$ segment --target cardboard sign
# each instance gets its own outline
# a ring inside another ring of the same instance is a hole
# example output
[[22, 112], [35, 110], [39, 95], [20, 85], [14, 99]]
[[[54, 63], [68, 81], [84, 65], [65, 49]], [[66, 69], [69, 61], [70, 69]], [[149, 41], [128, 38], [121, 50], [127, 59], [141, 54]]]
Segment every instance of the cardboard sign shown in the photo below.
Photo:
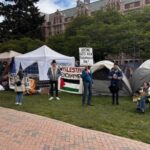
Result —
[[58, 89], [61, 91], [68, 92], [68, 93], [81, 94], [82, 92], [82, 80], [81, 78], [82, 70], [85, 68], [81, 67], [62, 67], [61, 72], [61, 77], [59, 79]]
[[80, 66], [92, 66], [93, 64], [93, 49], [92, 48], [82, 47], [84, 48], [79, 48], [80, 63]]

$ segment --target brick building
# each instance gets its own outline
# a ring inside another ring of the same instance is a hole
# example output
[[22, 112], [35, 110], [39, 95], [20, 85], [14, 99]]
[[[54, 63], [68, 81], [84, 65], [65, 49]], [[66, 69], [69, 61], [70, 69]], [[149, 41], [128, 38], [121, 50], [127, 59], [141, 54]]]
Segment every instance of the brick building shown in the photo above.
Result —
[[100, 0], [91, 3], [90, 0], [86, 0], [82, 1], [81, 0], [77, 0], [77, 2], [76, 7], [68, 9], [61, 11], [57, 10], [55, 13], [49, 14], [44, 14], [45, 16], [45, 21], [43, 25], [42, 26], [42, 31], [44, 39], [46, 39], [50, 36], [51, 36], [63, 33], [65, 30], [68, 24], [76, 17], [83, 14], [91, 16], [89, 15], [91, 15], [95, 12], [108, 6], [112, 6], [117, 8], [118, 10], [119, 11], [124, 13], [129, 11], [142, 8], [145, 6], [150, 6], [150, 0]]

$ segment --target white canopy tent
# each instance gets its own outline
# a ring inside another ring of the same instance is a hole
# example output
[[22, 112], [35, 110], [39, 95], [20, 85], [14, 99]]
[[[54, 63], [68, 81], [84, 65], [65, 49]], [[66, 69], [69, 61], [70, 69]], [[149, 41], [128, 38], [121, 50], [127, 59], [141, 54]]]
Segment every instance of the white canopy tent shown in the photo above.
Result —
[[[108, 79], [108, 74], [105, 74], [105, 79], [106, 79], [108, 80], [94, 79], [93, 89], [93, 93], [99, 94], [99, 93], [103, 95], [106, 95], [110, 93], [108, 87], [110, 85], [110, 81]], [[99, 77], [101, 72], [98, 72], [98, 71], [103, 69], [104, 68], [109, 69], [107, 70], [111, 70], [114, 65], [114, 63], [110, 61], [106, 60], [102, 61], [100, 61], [94, 64], [91, 68], [93, 75], [93, 79], [96, 74], [95, 74], [97, 71], [97, 74]], [[124, 84], [123, 88], [120, 93], [122, 95], [130, 95], [132, 92], [132, 90], [129, 82], [127, 78], [123, 72], [123, 76], [122, 80]], [[121, 70], [120, 67], [119, 69]]]
[[75, 58], [73, 57], [66, 56], [54, 51], [47, 46], [45, 45], [33, 51], [20, 56], [15, 57], [15, 60], [16, 70], [19, 70], [20, 65], [21, 65], [23, 70], [27, 68], [29, 66], [35, 63], [39, 64], [38, 65], [39, 75], [39, 79], [42, 80], [48, 80], [47, 73], [49, 67], [52, 60], [55, 59], [57, 63], [62, 65], [69, 66], [74, 66], [75, 64]]

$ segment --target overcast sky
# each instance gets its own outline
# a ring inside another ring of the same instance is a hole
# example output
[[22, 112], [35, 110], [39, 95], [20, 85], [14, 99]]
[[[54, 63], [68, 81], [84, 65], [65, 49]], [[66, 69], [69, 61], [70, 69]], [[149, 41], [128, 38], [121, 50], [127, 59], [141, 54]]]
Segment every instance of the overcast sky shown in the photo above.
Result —
[[[62, 10], [69, 8], [75, 7], [76, 5], [76, 1], [78, 0], [39, 0], [39, 2], [35, 5], [38, 6], [39, 10], [42, 12], [49, 14], [55, 12], [57, 9]], [[99, 0], [91, 0], [91, 2], [97, 1]], [[0, 2], [4, 1], [5, 0], [0, 0]], [[0, 16], [0, 20], [1, 22], [1, 18]]]

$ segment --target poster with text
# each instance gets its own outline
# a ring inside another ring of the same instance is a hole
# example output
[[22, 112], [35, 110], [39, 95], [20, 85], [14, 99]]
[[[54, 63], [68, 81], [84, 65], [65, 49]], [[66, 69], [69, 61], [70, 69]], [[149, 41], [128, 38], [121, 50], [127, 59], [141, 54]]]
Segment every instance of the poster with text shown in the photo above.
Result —
[[82, 81], [81, 76], [83, 68], [84, 67], [62, 67], [61, 73], [61, 77], [59, 79], [58, 89], [61, 91], [67, 92], [70, 93], [78, 94], [82, 94]]
[[80, 62], [80, 66], [92, 66], [93, 64], [93, 49], [91, 48], [85, 47], [81, 47], [83, 48], [79, 48], [79, 52]]

